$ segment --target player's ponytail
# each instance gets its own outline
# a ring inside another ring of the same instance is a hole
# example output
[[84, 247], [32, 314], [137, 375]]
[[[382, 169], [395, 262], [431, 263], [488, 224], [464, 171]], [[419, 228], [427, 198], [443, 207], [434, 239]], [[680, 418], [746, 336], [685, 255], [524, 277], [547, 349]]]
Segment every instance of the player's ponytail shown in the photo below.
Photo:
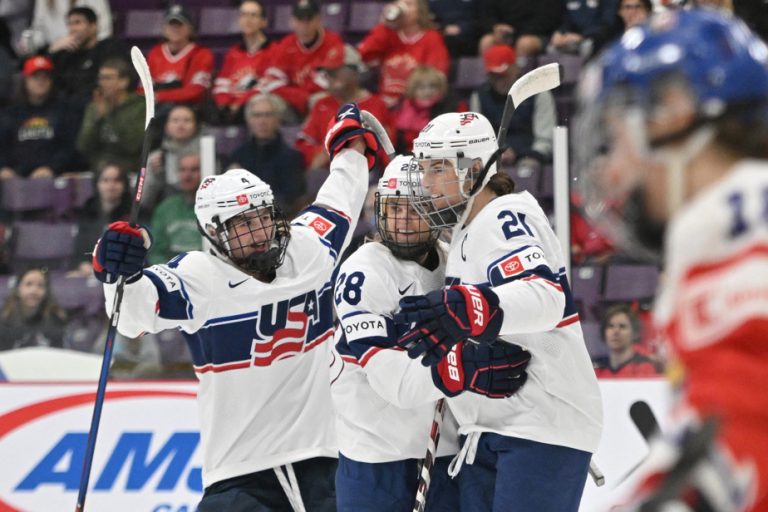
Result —
[[509, 175], [500, 171], [493, 175], [489, 180], [486, 186], [497, 196], [502, 196], [515, 192], [515, 183]]

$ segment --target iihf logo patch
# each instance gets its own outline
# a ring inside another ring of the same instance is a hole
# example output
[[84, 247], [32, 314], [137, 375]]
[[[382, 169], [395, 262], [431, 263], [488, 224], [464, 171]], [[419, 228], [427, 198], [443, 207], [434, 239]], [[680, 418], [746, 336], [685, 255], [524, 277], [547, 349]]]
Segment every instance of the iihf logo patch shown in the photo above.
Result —
[[248, 204], [248, 198], [246, 194], [241, 194], [236, 197], [237, 204], [239, 205], [243, 205]]
[[390, 178], [387, 183], [387, 188], [394, 189], [398, 188], [397, 187], [397, 178], [393, 177], [394, 178]]

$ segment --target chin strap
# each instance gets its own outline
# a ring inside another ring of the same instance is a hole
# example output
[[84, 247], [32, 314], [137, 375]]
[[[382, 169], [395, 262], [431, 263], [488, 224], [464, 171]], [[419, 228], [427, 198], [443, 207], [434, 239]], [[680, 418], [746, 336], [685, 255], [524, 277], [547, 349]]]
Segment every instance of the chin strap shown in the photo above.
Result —
[[667, 158], [669, 163], [666, 172], [666, 197], [668, 214], [671, 215], [683, 206], [686, 194], [685, 185], [685, 172], [691, 161], [711, 142], [715, 135], [715, 128], [709, 125], [705, 125], [698, 128], [678, 146], [661, 149], [660, 153]]

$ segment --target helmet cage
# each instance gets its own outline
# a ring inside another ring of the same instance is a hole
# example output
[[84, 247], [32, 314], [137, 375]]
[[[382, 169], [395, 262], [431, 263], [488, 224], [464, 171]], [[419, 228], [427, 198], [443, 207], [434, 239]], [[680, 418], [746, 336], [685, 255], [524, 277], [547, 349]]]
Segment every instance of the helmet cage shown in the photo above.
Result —
[[388, 203], [393, 200], [406, 199], [405, 218], [410, 221], [410, 216], [418, 217], [423, 221], [421, 214], [413, 208], [414, 196], [408, 197], [398, 190], [391, 194], [384, 194], [377, 191], [375, 195], [374, 209], [376, 216], [376, 227], [382, 243], [398, 258], [406, 260], [417, 260], [428, 253], [434, 247], [439, 235], [439, 230], [432, 227], [427, 223], [426, 229], [419, 229], [405, 233], [398, 230], [396, 226], [399, 219], [396, 214], [390, 216], [391, 209], [388, 213]]
[[[418, 166], [413, 166], [408, 169], [408, 183], [422, 183], [422, 193], [418, 194], [415, 190], [410, 192], [412, 206], [433, 229], [451, 228], [456, 225], [464, 212], [478, 180], [484, 175], [483, 171], [488, 163], [493, 163], [492, 159], [486, 163], [480, 158], [467, 158], [460, 151], [455, 157], [418, 158]], [[439, 180], [440, 194], [434, 193], [436, 179]]]
[[[220, 223], [218, 215], [213, 217], [214, 236], [201, 229], [206, 237], [218, 251], [225, 255], [237, 267], [247, 273], [254, 275], [265, 275], [271, 273], [283, 263], [290, 238], [290, 231], [288, 223], [277, 205], [264, 203], [261, 207], [252, 207]], [[266, 248], [265, 250], [247, 255], [243, 254], [246, 247], [253, 244]], [[242, 225], [247, 226], [247, 232], [240, 229], [238, 234], [234, 228]], [[252, 222], [254, 216], [261, 217], [261, 222]]]

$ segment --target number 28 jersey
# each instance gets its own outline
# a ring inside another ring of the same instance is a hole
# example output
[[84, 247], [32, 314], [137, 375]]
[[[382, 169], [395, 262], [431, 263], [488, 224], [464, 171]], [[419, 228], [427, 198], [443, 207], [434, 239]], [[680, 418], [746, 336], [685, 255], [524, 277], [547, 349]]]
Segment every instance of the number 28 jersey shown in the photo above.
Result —
[[[399, 309], [399, 300], [405, 296], [424, 294], [442, 286], [447, 246], [438, 242], [439, 264], [435, 270], [429, 270], [415, 262], [398, 259], [382, 243], [372, 242], [362, 246], [340, 267], [335, 290], [335, 305], [340, 322], [336, 332], [336, 358], [331, 369], [332, 384], [331, 389], [337, 416], [336, 421], [340, 452], [357, 462], [378, 463], [424, 457], [434, 410], [434, 401], [444, 396], [433, 384], [430, 370], [398, 348], [391, 348], [398, 336], [391, 316]], [[450, 412], [446, 410], [437, 456], [454, 454], [457, 450], [455, 421]]]

